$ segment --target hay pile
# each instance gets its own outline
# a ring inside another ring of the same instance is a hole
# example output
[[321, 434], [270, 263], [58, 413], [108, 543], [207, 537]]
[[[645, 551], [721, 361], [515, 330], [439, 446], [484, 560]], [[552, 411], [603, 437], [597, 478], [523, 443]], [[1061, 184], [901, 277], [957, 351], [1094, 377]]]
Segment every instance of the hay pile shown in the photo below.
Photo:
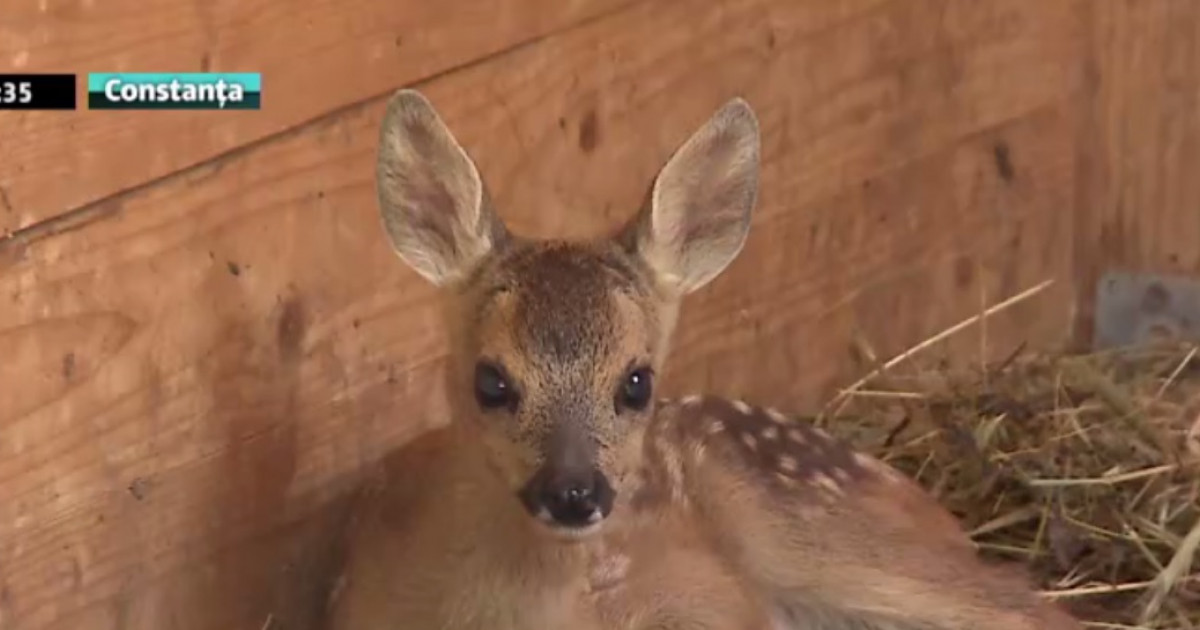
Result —
[[1031, 356], [1021, 353], [995, 365], [963, 371], [896, 369], [841, 395], [836, 406], [814, 421], [913, 476], [962, 519], [985, 556], [1027, 562], [1048, 596], [1058, 600], [1093, 628], [1200, 629], [1200, 562], [1194, 562], [1200, 543], [1200, 357], [1195, 346], [1162, 346], [1082, 356]]

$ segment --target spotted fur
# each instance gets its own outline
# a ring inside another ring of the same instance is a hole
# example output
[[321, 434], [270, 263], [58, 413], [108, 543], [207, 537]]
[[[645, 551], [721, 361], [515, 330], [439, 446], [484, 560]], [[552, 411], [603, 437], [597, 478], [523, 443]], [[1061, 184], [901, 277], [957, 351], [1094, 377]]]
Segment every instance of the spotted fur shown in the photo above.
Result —
[[[739, 401], [706, 396], [694, 407], [680, 406], [677, 412], [683, 440], [717, 441], [726, 458], [726, 465], [739, 467], [749, 475], [758, 475], [766, 484], [782, 476], [810, 487], [823, 486], [822, 479], [841, 478], [848, 482], [857, 481], [879, 474], [875, 469], [869, 469], [849, 446], [809, 423], [788, 419], [776, 412]], [[714, 436], [703, 428], [718, 422], [723, 430]], [[666, 409], [662, 416], [669, 417], [672, 409]]]

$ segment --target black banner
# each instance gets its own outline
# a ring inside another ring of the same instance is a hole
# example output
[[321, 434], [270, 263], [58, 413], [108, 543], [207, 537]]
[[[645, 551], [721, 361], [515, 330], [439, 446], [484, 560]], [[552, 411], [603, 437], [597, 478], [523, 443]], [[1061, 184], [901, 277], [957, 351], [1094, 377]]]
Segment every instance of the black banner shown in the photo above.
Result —
[[77, 110], [76, 74], [0, 74], [0, 110]]

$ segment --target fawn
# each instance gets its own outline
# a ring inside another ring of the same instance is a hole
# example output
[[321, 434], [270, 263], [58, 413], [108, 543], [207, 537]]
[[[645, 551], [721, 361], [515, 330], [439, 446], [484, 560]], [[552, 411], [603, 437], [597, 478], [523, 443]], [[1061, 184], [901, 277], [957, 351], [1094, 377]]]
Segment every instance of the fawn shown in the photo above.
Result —
[[722, 273], [743, 247], [758, 192], [759, 128], [753, 109], [741, 98], [725, 104], [675, 152], [655, 178], [643, 210], [609, 239], [547, 242], [515, 236], [498, 218], [475, 165], [425, 97], [410, 89], [392, 96], [381, 128], [377, 178], [383, 225], [399, 258], [442, 290], [452, 346], [447, 371], [451, 420], [390, 454], [355, 517], [340, 585], [330, 599], [332, 630], [635, 630], [951, 629], [956, 630], [1079, 629], [1072, 617], [1039, 597], [1020, 573], [983, 564], [955, 518], [913, 482], [877, 459], [860, 454], [809, 424], [787, 419], [774, 410], [708, 396], [658, 401], [654, 391], [682, 299]]

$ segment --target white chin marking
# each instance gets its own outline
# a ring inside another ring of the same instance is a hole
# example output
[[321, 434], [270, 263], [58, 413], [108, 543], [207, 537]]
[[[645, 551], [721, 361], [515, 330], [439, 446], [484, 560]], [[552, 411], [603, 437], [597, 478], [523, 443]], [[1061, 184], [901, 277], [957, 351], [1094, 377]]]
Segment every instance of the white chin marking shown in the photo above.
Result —
[[566, 540], [580, 540], [589, 537], [597, 532], [601, 529], [602, 522], [596, 522], [581, 528], [566, 528], [558, 527], [553, 530], [556, 535]]
[[568, 527], [557, 524], [546, 509], [542, 508], [535, 517], [554, 537], [564, 540], [571, 541], [584, 539], [594, 534], [602, 528], [604, 518], [599, 509], [595, 510], [589, 517], [589, 524], [583, 527]]

